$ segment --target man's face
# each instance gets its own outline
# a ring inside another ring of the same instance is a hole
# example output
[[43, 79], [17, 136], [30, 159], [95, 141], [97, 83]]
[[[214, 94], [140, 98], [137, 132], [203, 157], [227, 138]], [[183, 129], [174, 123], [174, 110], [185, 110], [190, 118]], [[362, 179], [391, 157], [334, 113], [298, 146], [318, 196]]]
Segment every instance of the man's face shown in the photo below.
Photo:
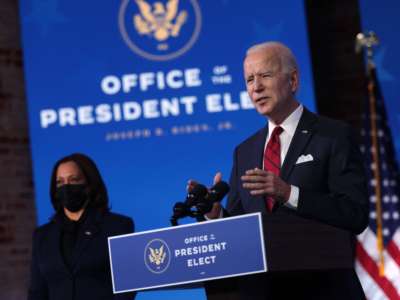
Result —
[[266, 50], [265, 49], [250, 53], [246, 58], [244, 62], [244, 74], [248, 93], [256, 109], [261, 115], [272, 118], [272, 119], [277, 118], [285, 111], [285, 107], [293, 100], [294, 94], [297, 88], [297, 71], [292, 71], [291, 74], [286, 74], [282, 72], [282, 67], [280, 61], [272, 51]]

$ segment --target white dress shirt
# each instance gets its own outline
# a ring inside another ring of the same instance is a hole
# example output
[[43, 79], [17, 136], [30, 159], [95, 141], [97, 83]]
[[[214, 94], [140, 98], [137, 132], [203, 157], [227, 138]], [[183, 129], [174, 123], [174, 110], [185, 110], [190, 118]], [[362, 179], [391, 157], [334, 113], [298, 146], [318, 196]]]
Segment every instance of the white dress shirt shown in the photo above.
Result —
[[[294, 135], [302, 114], [303, 112], [303, 106], [299, 105], [296, 110], [291, 113], [279, 126], [283, 129], [282, 133], [279, 135], [281, 150], [281, 166], [282, 166], [289, 148], [291, 142]], [[287, 206], [291, 208], [296, 209], [298, 205], [299, 192], [299, 188], [295, 186], [291, 185], [291, 189], [289, 199], [285, 204]], [[267, 144], [270, 138], [270, 133], [272, 133], [274, 129], [278, 125], [269, 120], [268, 123], [268, 135], [265, 144], [264, 149], [264, 153], [267, 146]], [[263, 163], [264, 166], [264, 160]]]

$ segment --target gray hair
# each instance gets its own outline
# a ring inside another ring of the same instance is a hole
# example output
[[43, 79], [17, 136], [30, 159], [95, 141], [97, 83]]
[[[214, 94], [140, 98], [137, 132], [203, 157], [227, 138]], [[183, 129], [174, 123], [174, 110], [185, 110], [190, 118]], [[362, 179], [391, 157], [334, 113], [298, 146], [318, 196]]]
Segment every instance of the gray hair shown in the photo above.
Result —
[[283, 44], [279, 42], [269, 41], [271, 42], [266, 42], [254, 45], [247, 50], [246, 56], [254, 52], [263, 51], [273, 51], [274, 55], [279, 59], [281, 64], [282, 72], [289, 74], [291, 72], [295, 70], [299, 71], [296, 59], [292, 52], [288, 47]]

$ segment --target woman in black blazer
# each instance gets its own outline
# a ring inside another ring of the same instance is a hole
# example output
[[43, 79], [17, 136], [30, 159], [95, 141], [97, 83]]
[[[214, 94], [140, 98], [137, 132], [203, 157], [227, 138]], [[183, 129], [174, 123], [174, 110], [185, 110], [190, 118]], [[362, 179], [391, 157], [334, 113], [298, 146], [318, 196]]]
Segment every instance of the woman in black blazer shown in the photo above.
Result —
[[36, 229], [33, 236], [33, 244], [31, 270], [31, 280], [27, 300], [84, 300], [93, 299], [97, 300], [126, 299], [134, 299], [134, 293], [126, 293], [113, 295], [112, 283], [108, 253], [107, 237], [115, 235], [130, 233], [134, 232], [134, 224], [131, 218], [109, 212], [107, 191], [101, 176], [94, 162], [84, 154], [73, 154], [59, 160], [55, 165], [52, 172], [50, 186], [50, 197], [55, 213], [50, 221]]

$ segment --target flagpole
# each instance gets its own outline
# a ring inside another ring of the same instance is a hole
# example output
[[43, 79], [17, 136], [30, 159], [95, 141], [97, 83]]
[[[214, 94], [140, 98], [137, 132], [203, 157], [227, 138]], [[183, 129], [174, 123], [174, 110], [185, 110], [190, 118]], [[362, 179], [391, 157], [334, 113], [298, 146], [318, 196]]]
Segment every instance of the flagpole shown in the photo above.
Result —
[[375, 190], [376, 202], [377, 246], [379, 257], [379, 275], [384, 276], [385, 269], [384, 268], [384, 253], [382, 217], [382, 199], [381, 182], [380, 165], [379, 148], [377, 124], [376, 101], [375, 92], [376, 84], [374, 80], [373, 72], [375, 71], [375, 65], [373, 61], [373, 46], [379, 45], [379, 41], [375, 33], [371, 31], [367, 34], [359, 33], [356, 38], [356, 52], [360, 52], [362, 48], [367, 50], [367, 64], [368, 90], [370, 113], [372, 149], [373, 171], [375, 183], [374, 188]]
[[370, 119], [371, 123], [371, 131], [372, 145], [373, 149], [372, 154], [374, 167], [373, 169], [375, 184], [376, 206], [377, 239], [377, 245], [379, 256], [379, 275], [384, 277], [384, 254], [383, 256], [384, 249], [383, 245], [382, 212], [382, 198], [381, 187], [380, 160], [379, 156], [378, 133], [377, 128], [376, 99], [374, 93], [375, 85], [374, 81], [372, 77], [372, 73], [374, 66], [373, 64], [368, 64], [368, 85], [369, 101], [371, 117]]

